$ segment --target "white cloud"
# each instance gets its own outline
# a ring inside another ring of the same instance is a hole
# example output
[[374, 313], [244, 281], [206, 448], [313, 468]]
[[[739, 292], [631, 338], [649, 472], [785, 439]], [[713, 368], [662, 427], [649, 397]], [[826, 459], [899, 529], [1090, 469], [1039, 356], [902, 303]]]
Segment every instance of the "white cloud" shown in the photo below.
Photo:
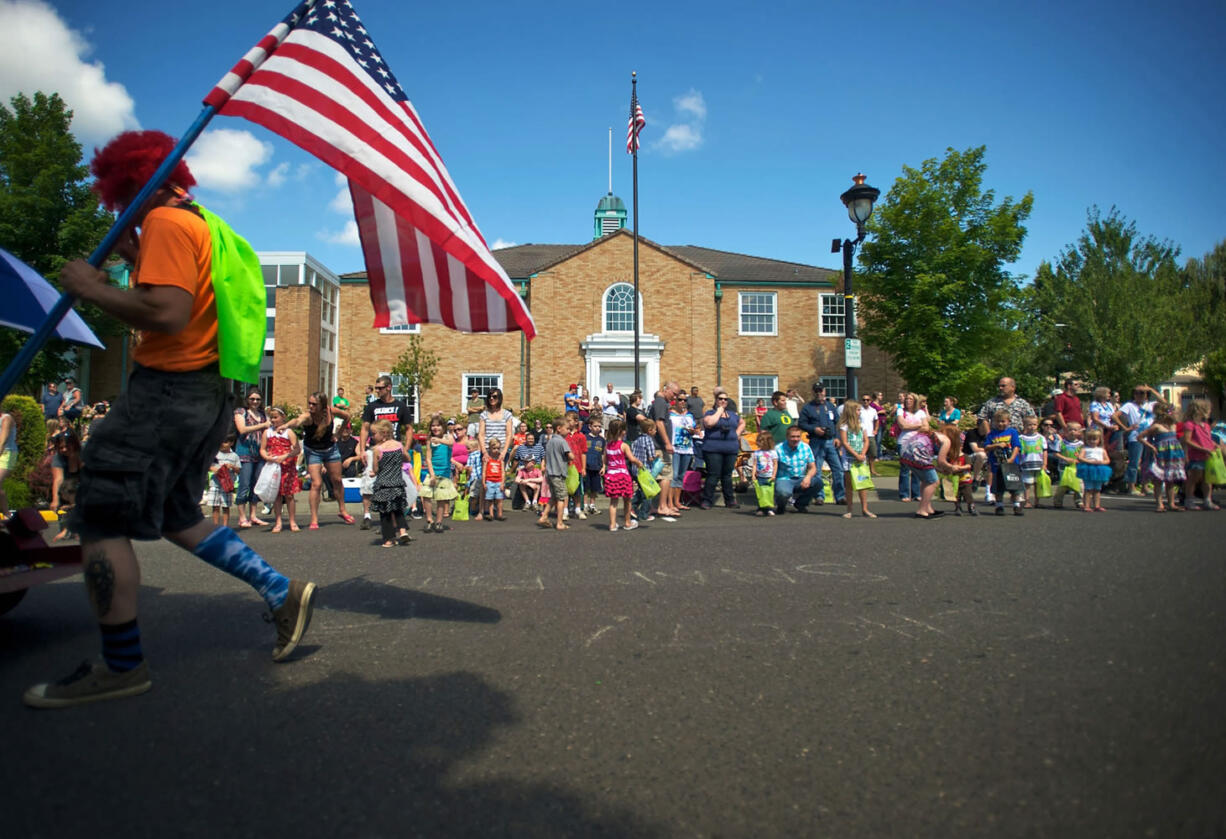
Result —
[[676, 124], [669, 127], [662, 138], [655, 144], [666, 151], [674, 153], [693, 150], [699, 147], [703, 141], [701, 127], [688, 124]]
[[508, 241], [498, 238], [491, 245], [491, 250], [495, 250], [512, 247], [516, 246], [517, 242]]
[[353, 208], [351, 195], [348, 186], [338, 192], [329, 205], [329, 209], [335, 212], [352, 216], [354, 212]]
[[360, 239], [357, 224], [355, 220], [349, 220], [340, 231], [331, 231], [325, 230], [317, 233], [317, 238], [329, 243], [356, 247], [360, 247]]
[[124, 86], [107, 80], [103, 63], [87, 61], [93, 46], [80, 34], [70, 29], [54, 10], [39, 0], [0, 0], [0, 100], [6, 103], [19, 92], [32, 97], [35, 92], [58, 93], [73, 113], [72, 132], [85, 145], [100, 145], [122, 130], [140, 127], [134, 112], [134, 102]]
[[[260, 140], [248, 131], [231, 129], [215, 129], [204, 133], [193, 146], [187, 157], [187, 162], [201, 189], [215, 190], [226, 194], [252, 188], [264, 180], [256, 169], [270, 160], [273, 154], [273, 145]], [[278, 176], [283, 183], [284, 173], [279, 165], [268, 178], [271, 185]]]
[[278, 188], [286, 182], [290, 167], [289, 162], [282, 162], [275, 167], [267, 176], [267, 182], [270, 187]]
[[695, 89], [691, 89], [673, 99], [676, 121], [669, 125], [662, 136], [651, 145], [669, 154], [691, 151], [700, 147], [704, 141], [704, 130], [707, 113], [707, 107], [702, 93]]
[[707, 113], [706, 103], [700, 91], [692, 89], [685, 94], [674, 99], [675, 109], [681, 114], [690, 115], [695, 119], [701, 121], [705, 120]]

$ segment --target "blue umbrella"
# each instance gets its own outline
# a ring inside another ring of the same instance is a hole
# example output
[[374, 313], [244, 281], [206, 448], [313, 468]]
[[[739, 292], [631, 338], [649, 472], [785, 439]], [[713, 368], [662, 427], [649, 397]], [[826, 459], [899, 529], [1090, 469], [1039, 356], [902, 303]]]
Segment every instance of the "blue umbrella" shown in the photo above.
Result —
[[[0, 326], [5, 326], [32, 333], [48, 317], [48, 313], [62, 295], [45, 279], [32, 268], [0, 247], [0, 297], [3, 301], [3, 308], [0, 312]], [[56, 334], [59, 338], [82, 345], [106, 349], [77, 312], [70, 310], [57, 327]]]

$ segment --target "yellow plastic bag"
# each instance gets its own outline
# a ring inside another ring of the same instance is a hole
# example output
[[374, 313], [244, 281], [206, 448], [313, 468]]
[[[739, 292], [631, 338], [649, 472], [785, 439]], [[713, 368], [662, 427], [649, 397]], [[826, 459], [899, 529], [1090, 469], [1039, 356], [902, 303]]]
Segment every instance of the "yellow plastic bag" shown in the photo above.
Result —
[[757, 500], [759, 508], [773, 508], [775, 505], [775, 485], [774, 481], [764, 484], [758, 483], [755, 479], [754, 486]]
[[650, 499], [656, 497], [660, 491], [660, 486], [656, 480], [647, 469], [639, 469], [637, 475], [637, 481], [642, 491], [645, 498]]
[[566, 482], [567, 494], [573, 496], [579, 488], [580, 484], [580, 476], [576, 467], [573, 464], [568, 467]]
[[1209, 456], [1206, 462], [1205, 471], [1205, 481], [1210, 484], [1219, 485], [1226, 483], [1226, 462], [1220, 449], [1216, 449]]
[[1064, 467], [1061, 472], [1061, 476], [1059, 485], [1067, 489], [1079, 494], [1083, 493], [1084, 487], [1082, 480], [1076, 476], [1076, 466], [1071, 464]]
[[1036, 475], [1035, 480], [1036, 498], [1047, 498], [1052, 497], [1053, 493], [1051, 479], [1046, 470], [1040, 470]]
[[851, 489], [858, 491], [863, 490], [873, 489], [875, 485], [872, 479], [871, 471], [866, 463], [854, 463], [848, 473], [851, 480]]

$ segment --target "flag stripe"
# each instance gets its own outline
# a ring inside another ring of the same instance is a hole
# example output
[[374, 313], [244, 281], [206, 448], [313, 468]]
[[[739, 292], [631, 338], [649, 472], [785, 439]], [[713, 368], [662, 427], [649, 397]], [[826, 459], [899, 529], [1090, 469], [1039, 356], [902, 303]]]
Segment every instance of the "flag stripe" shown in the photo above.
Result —
[[422, 322], [441, 323], [467, 332], [522, 330], [530, 338], [536, 334], [530, 313], [479, 231], [418, 116], [347, 1], [308, 10], [301, 21], [272, 30], [209, 95], [230, 96], [220, 107], [221, 114], [243, 117], [283, 136], [347, 176], [368, 275], [376, 327]]

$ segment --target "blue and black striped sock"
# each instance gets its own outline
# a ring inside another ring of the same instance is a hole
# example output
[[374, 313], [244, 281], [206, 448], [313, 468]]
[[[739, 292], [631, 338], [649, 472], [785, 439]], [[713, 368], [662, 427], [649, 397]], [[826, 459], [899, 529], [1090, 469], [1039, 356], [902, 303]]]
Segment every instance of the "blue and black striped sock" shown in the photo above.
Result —
[[139, 666], [143, 660], [138, 622], [134, 619], [126, 623], [115, 625], [100, 625], [102, 637], [102, 656], [109, 669], [114, 672], [127, 672]]

